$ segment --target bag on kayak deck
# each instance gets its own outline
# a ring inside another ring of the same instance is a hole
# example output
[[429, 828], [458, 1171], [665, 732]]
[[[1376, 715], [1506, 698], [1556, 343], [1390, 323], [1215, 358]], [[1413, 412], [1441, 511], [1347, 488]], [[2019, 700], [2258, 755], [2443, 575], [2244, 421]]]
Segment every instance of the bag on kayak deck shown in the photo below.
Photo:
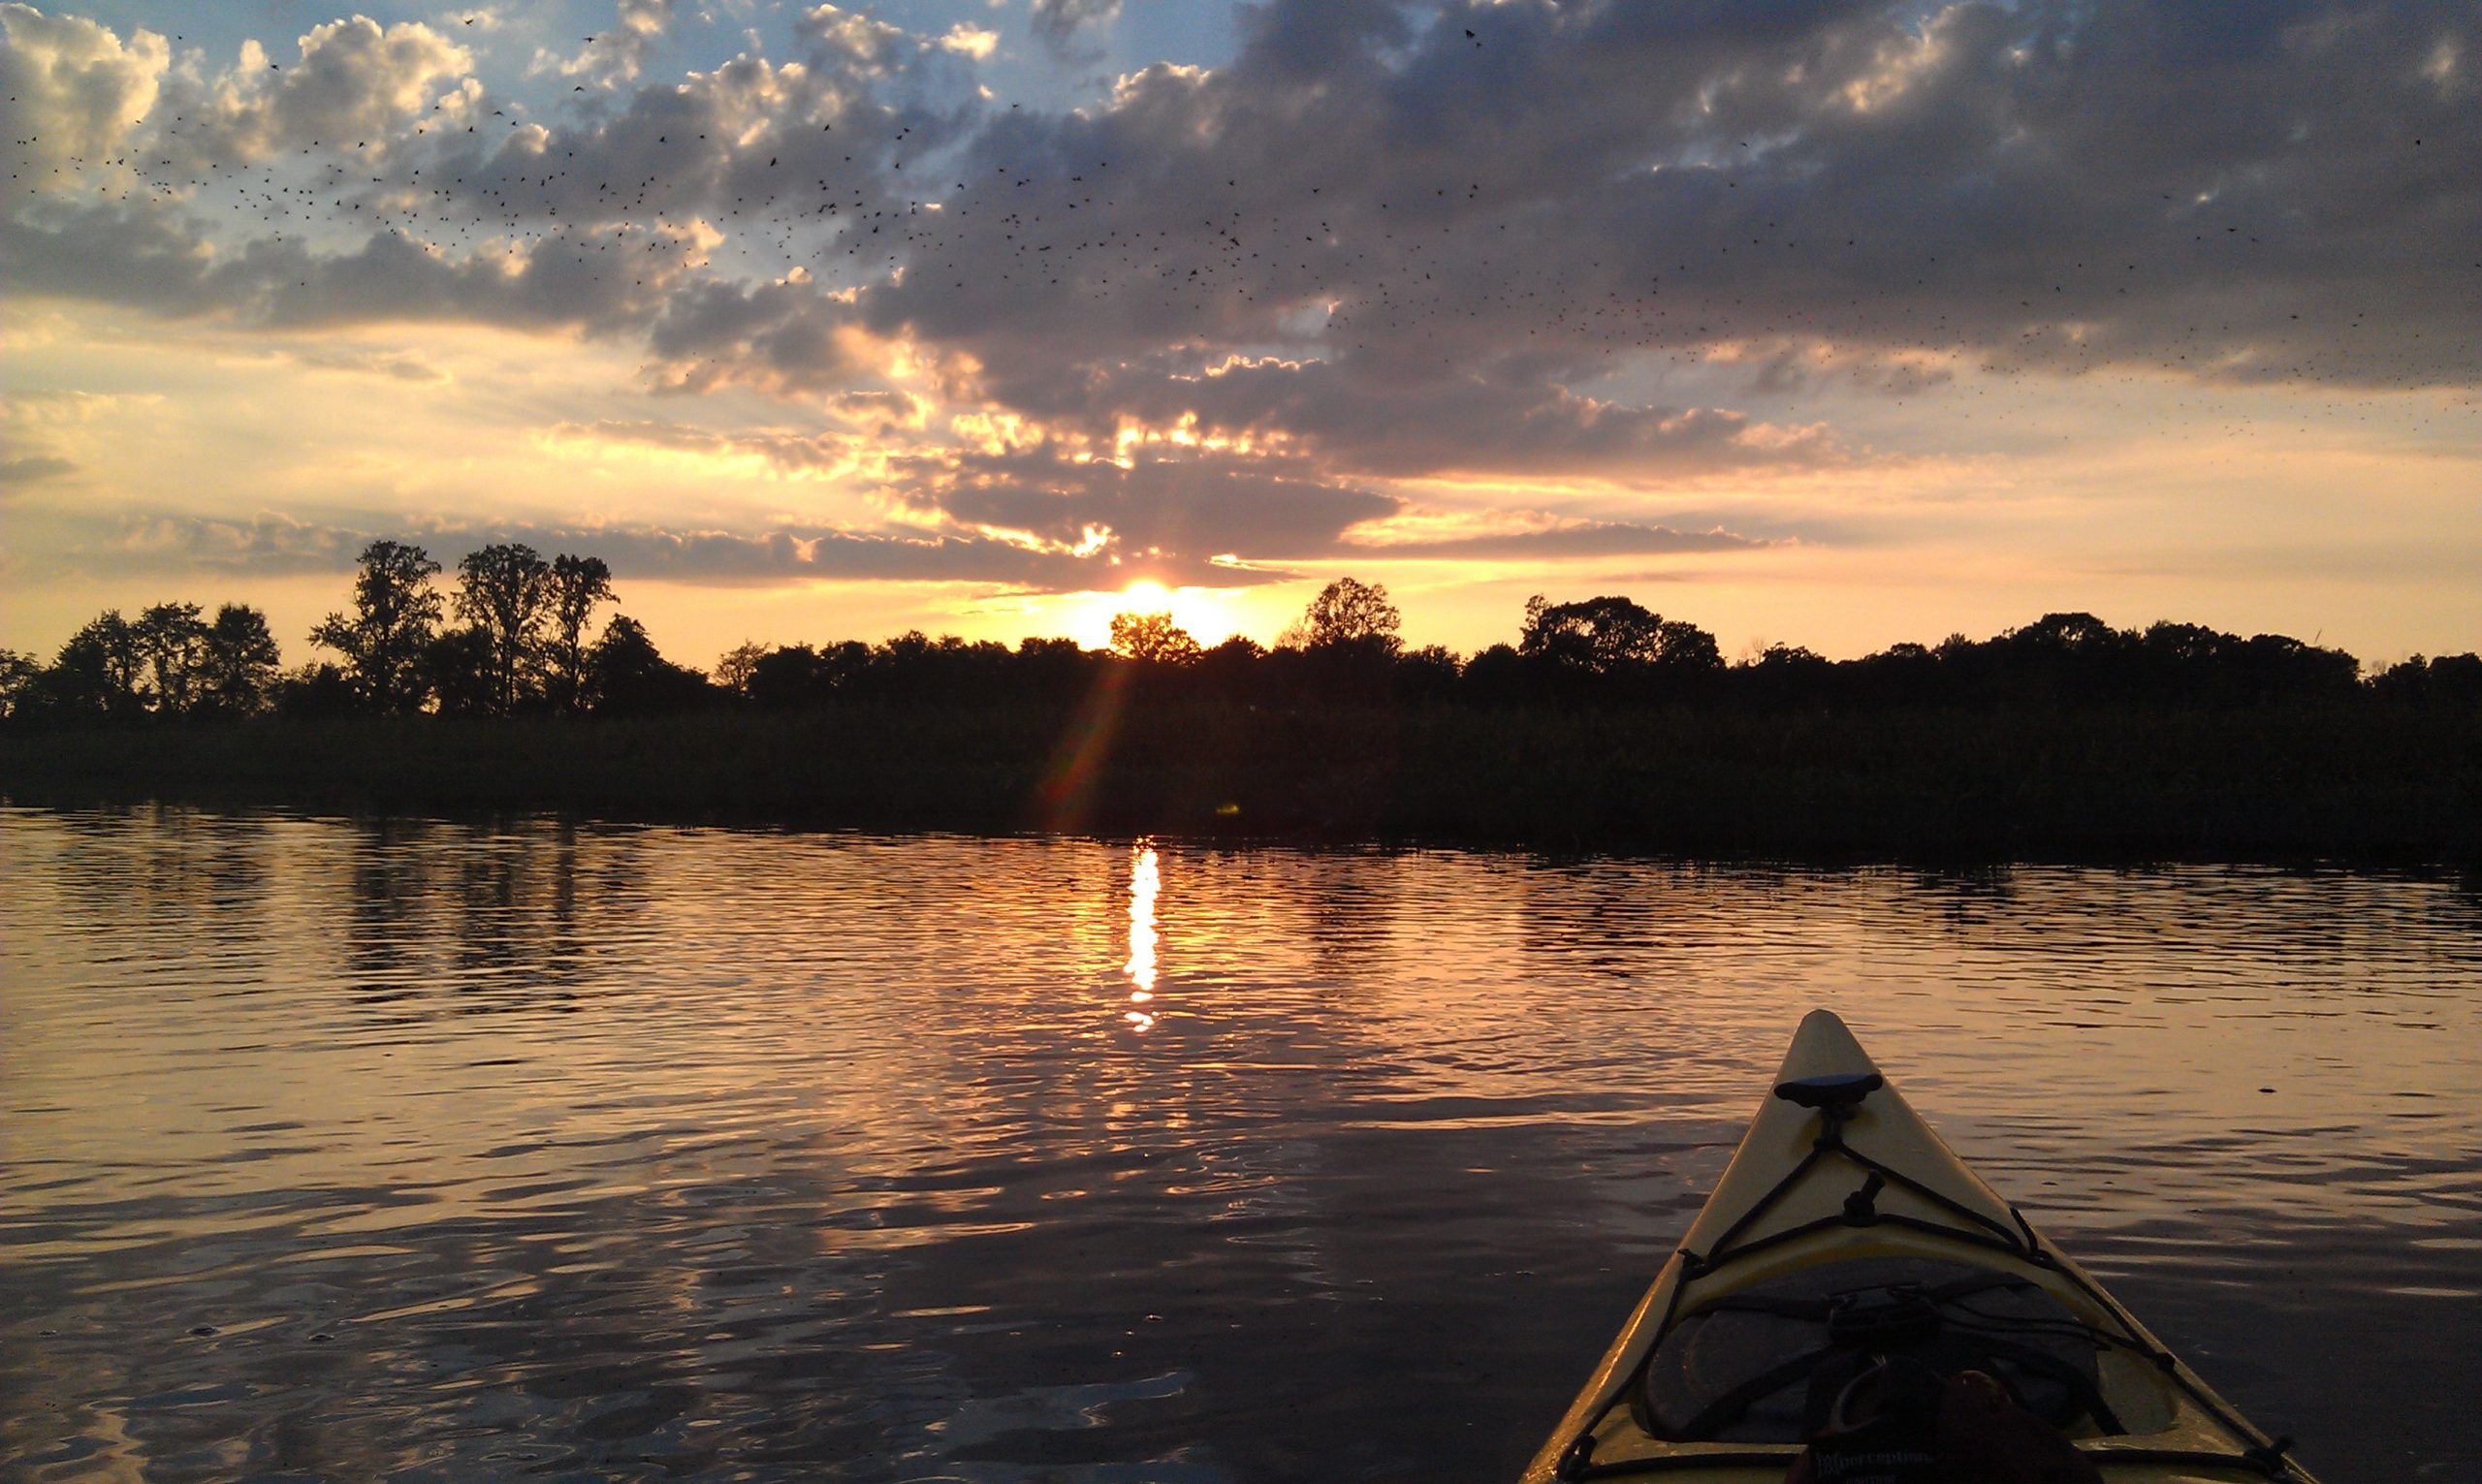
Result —
[[1807, 1459], [1810, 1484], [1940, 1484], [1944, 1477], [1936, 1446], [1944, 1377], [1919, 1362], [1856, 1356], [1854, 1366], [1826, 1362], [1810, 1385], [1810, 1410], [1823, 1413], [1811, 1427]]
[[[1695, 1309], [1681, 1317], [1650, 1354], [1633, 1400], [1640, 1427], [1655, 1437], [1677, 1441], [1800, 1442], [1820, 1432], [1836, 1392], [1879, 1357], [1898, 1358], [1939, 1378], [1978, 1370], [1997, 1378], [2026, 1411], [2061, 1429], [2101, 1405], [2094, 1342], [2073, 1314], [2029, 1280], [1967, 1264], [1922, 1258], [1875, 1258], [1826, 1264], [1773, 1279]], [[2107, 1432], [2115, 1430], [2109, 1416], [2096, 1417]]]

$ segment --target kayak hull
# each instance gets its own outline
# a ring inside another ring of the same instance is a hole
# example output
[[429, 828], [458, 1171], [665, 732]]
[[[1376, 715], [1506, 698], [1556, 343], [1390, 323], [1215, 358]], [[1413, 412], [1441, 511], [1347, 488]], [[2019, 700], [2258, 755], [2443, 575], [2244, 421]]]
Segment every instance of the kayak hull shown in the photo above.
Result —
[[1657, 1344], [1682, 1320], [1713, 1301], [1823, 1265], [1867, 1259], [1926, 1258], [1967, 1263], [2033, 1284], [2082, 1323], [2109, 1339], [2094, 1357], [2100, 1389], [2122, 1431], [2106, 1437], [2089, 1421], [2069, 1436], [2111, 1484], [2233, 1484], [2237, 1481], [2315, 1482], [2222, 1399], [1971, 1171], [1890, 1085], [1839, 1018], [1822, 1009], [1804, 1019], [1786, 1057], [1778, 1086], [1870, 1088], [1844, 1111], [1821, 1111], [1773, 1094], [1763, 1104], [1713, 1194], [1523, 1476], [1526, 1484], [1630, 1476], [1690, 1484], [1777, 1484], [1802, 1450], [1797, 1443], [1680, 1442], [1650, 1436], [1627, 1399]]

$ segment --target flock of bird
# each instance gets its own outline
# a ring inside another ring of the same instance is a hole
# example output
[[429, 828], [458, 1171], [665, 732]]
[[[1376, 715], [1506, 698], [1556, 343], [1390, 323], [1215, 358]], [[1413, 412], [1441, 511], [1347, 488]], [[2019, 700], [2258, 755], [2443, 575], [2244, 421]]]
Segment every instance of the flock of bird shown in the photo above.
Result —
[[[1552, 168], [1540, 188], [1521, 176], [1308, 180], [1289, 161], [1244, 170], [1188, 142], [1121, 141], [1134, 148], [1070, 157], [1071, 142], [1111, 139], [1092, 126], [958, 130], [932, 117], [850, 103], [832, 120], [779, 118], [756, 137], [728, 141], [692, 110], [607, 117], [588, 107], [538, 127], [533, 110], [471, 96], [435, 105], [393, 138], [315, 139], [269, 158], [240, 159], [219, 121], [176, 115], [136, 121], [133, 145], [107, 159], [49, 158], [38, 132], [12, 141], [10, 211], [39, 200], [82, 197], [223, 219], [211, 240], [294, 242], [316, 259], [393, 233], [450, 262], [491, 254], [517, 268], [565, 257], [596, 284], [661, 287], [692, 272], [749, 287], [787, 279], [883, 300], [917, 330], [970, 343], [992, 333], [1073, 334], [1070, 356], [1286, 349], [1436, 378], [1511, 363], [1567, 385], [1638, 365], [1746, 363], [1757, 395], [1844, 379], [1904, 399], [1931, 391], [1965, 401], [2035, 372], [2144, 384], [2133, 404], [2175, 410], [2182, 384], [2205, 405], [2222, 381], [2330, 385], [2329, 411], [2366, 417], [2369, 388], [2436, 385], [2437, 343], [2363, 309], [2271, 317], [2262, 289], [2285, 283], [2275, 213], [2234, 221], [2212, 201], [2160, 196], [2122, 219], [2148, 225], [2136, 244], [2055, 261], [1996, 261], [1940, 231], [1913, 240], [1866, 220], [1804, 227], [1803, 185], [1758, 153], [1579, 186]], [[2474, 409], [2470, 388], [2442, 406]]]

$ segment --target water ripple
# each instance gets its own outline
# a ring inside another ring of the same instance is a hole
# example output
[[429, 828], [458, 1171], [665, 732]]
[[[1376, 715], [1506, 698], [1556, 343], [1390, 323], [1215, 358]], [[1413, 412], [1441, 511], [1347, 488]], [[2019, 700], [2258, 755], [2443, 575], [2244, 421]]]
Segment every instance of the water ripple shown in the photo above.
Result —
[[2292, 1433], [2334, 1483], [2462, 1476], [2481, 1390], [2463, 1325], [2482, 1279], [2482, 894], [2456, 877], [2230, 868], [1821, 870], [1452, 853], [1240, 851], [1165, 844], [324, 819], [166, 810], [0, 813], [0, 1456], [24, 1479], [504, 1476], [1154, 1481], [1507, 1476], [1537, 1442], [1724, 1165], [1798, 1014], [1835, 1005], [1955, 1144], [2252, 1413]]

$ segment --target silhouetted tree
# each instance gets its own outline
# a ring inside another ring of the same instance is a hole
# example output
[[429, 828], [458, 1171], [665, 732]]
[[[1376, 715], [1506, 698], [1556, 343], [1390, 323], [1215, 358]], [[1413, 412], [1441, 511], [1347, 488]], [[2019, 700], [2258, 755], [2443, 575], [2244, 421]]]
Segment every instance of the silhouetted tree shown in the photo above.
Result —
[[540, 631], [549, 614], [551, 601], [551, 567], [533, 549], [520, 542], [490, 545], [471, 553], [459, 563], [461, 583], [455, 598], [456, 612], [482, 633], [489, 647], [487, 673], [491, 682], [491, 710], [498, 715], [513, 714], [539, 662]]
[[888, 653], [886, 646], [876, 652], [861, 642], [848, 640], [821, 647], [817, 651], [816, 679], [822, 695], [867, 691], [873, 679], [886, 679]]
[[224, 604], [208, 627], [200, 673], [201, 703], [204, 709], [220, 715], [245, 716], [259, 714], [270, 706], [280, 663], [279, 650], [264, 613], [247, 605]]
[[1768, 646], [1752, 660], [1738, 668], [1734, 678], [1743, 692], [1764, 705], [1816, 705], [1830, 700], [1837, 680], [1836, 667], [1826, 658], [1802, 647], [1776, 644]]
[[1657, 665], [1665, 670], [1694, 675], [1720, 671], [1724, 664], [1718, 643], [1712, 634], [1686, 620], [1663, 620], [1658, 627]]
[[2388, 668], [2371, 679], [2371, 694], [2390, 702], [2421, 706], [2466, 707], [2482, 705], [2482, 656], [2469, 653], [2427, 658], [2418, 654]]
[[1427, 646], [1398, 654], [1394, 666], [1394, 681], [1398, 696], [1408, 702], [1424, 705], [1442, 703], [1452, 699], [1457, 692], [1461, 670], [1457, 657], [1443, 646]]
[[602, 604], [615, 601], [607, 566], [600, 558], [560, 554], [554, 559], [549, 574], [550, 631], [544, 648], [547, 688], [554, 705], [574, 710], [584, 705], [588, 649], [585, 635], [594, 610]]
[[271, 694], [276, 713], [287, 718], [314, 719], [344, 715], [362, 709], [366, 704], [361, 686], [349, 673], [331, 662], [309, 662], [278, 676]]
[[1065, 703], [1087, 692], [1100, 656], [1087, 651], [1077, 640], [1064, 637], [1040, 637], [1022, 640], [1009, 666], [1011, 689], [1020, 697], [1037, 704]]
[[311, 631], [310, 642], [340, 652], [366, 705], [380, 711], [418, 710], [426, 698], [417, 672], [442, 615], [442, 600], [430, 582], [441, 569], [422, 548], [381, 539], [368, 544], [360, 554], [353, 617], [332, 613]]
[[1196, 662], [1204, 652], [1196, 640], [1174, 622], [1169, 612], [1151, 614], [1116, 614], [1110, 621], [1111, 647], [1120, 655], [1144, 663], [1182, 667]]
[[1388, 600], [1384, 584], [1366, 584], [1347, 576], [1331, 582], [1309, 602], [1298, 627], [1303, 648], [1354, 648], [1393, 655], [1399, 648], [1400, 613]]
[[20, 714], [24, 702], [43, 668], [33, 657], [11, 649], [0, 648], [0, 717], [16, 719]]
[[769, 651], [767, 647], [749, 639], [719, 656], [713, 672], [714, 682], [724, 689], [747, 696], [752, 674], [759, 660]]
[[585, 671], [587, 701], [597, 714], [620, 715], [662, 714], [694, 710], [709, 703], [715, 692], [701, 673], [664, 660], [637, 619], [618, 614], [608, 623], [600, 640], [588, 652]]
[[469, 624], [435, 634], [425, 649], [420, 670], [422, 679], [440, 715], [480, 716], [505, 714], [497, 666], [498, 650], [491, 634], [480, 625]]
[[751, 702], [770, 710], [793, 710], [824, 703], [832, 690], [829, 675], [818, 652], [809, 645], [780, 647], [757, 656], [742, 688]]
[[147, 607], [130, 629], [143, 667], [154, 710], [176, 716], [192, 710], [197, 703], [209, 631], [196, 603], [165, 603]]
[[53, 661], [36, 679], [28, 692], [35, 710], [64, 720], [129, 720], [144, 714], [147, 699], [143, 684], [144, 662], [133, 626], [115, 610], [109, 610], [84, 625], [63, 646]]
[[439, 569], [419, 548], [380, 540], [362, 552], [353, 617], [331, 614], [311, 634], [346, 660], [284, 673], [263, 613], [228, 603], [207, 623], [196, 604], [155, 604], [131, 622], [109, 611], [80, 629], [48, 666], [0, 649], [0, 717], [30, 724], [188, 714], [247, 715], [273, 706], [287, 716], [323, 715], [351, 707], [502, 715], [521, 708], [535, 680], [609, 714], [684, 710], [737, 692], [769, 709], [839, 705], [1076, 705], [1115, 655], [1143, 667], [1149, 693], [1260, 710], [1460, 704], [1489, 708], [1698, 700], [1716, 707], [1940, 708], [2262, 707], [2482, 704], [2482, 657], [2413, 658], [2364, 679], [2353, 655], [2276, 634], [2242, 636], [2169, 620], [2118, 631], [2089, 613], [2057, 612], [1980, 642], [1954, 634], [1934, 647], [1911, 643], [1837, 663], [1796, 646], [1774, 645], [1728, 670], [1709, 633], [1614, 595], [1555, 606], [1539, 595], [1527, 602], [1520, 646], [1493, 645], [1464, 662], [1440, 646], [1404, 651], [1384, 588], [1344, 579], [1326, 586], [1273, 652], [1238, 635], [1205, 651], [1164, 613], [1115, 616], [1112, 651], [1088, 651], [1071, 639], [1028, 638], [1017, 647], [907, 631], [874, 647], [855, 641], [768, 648], [747, 642], [718, 660], [723, 685], [663, 658], [637, 621], [617, 615], [599, 642], [583, 642], [596, 610], [612, 598], [601, 561], [565, 555], [548, 563], [523, 545], [490, 546], [461, 561], [457, 610], [474, 621], [447, 634], [436, 627], [444, 603], [429, 584]]
[[1684, 672], [1710, 672], [1723, 666], [1719, 647], [1709, 633], [1686, 621], [1669, 620], [1624, 597], [1601, 596], [1570, 604], [1551, 605], [1539, 593], [1527, 601], [1519, 652], [1544, 660], [1559, 669], [1607, 676], [1652, 667]]
[[1267, 649], [1245, 636], [1233, 635], [1205, 649], [1191, 670], [1197, 692], [1230, 703], [1255, 703], [1264, 690]]
[[1534, 663], [1510, 645], [1496, 644], [1478, 652], [1464, 664], [1460, 677], [1459, 694], [1471, 703], [1492, 708], [1505, 708], [1520, 704], [1528, 697]]

